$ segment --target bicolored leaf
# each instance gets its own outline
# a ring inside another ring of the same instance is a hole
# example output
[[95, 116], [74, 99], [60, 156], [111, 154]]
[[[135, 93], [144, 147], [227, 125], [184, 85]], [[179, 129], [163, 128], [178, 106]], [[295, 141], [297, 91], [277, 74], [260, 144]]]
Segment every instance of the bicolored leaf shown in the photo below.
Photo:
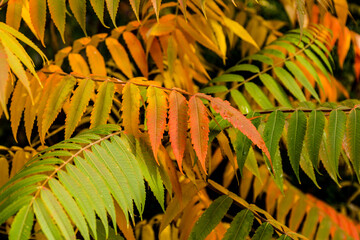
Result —
[[130, 52], [134, 60], [144, 77], [148, 78], [148, 65], [145, 53], [140, 41], [139, 40], [133, 33], [129, 32], [123, 32], [123, 37]]
[[252, 240], [271, 240], [272, 238], [273, 233], [274, 229], [273, 228], [269, 222], [264, 222], [255, 232], [254, 237], [253, 235]]
[[43, 117], [42, 122], [42, 130], [43, 130], [42, 134], [40, 138], [44, 139], [45, 135], [45, 134], [48, 130], [60, 111], [64, 103], [68, 98], [73, 89], [75, 84], [76, 84], [76, 80], [73, 76], [68, 76], [63, 78], [61, 82], [60, 82], [55, 86], [56, 90], [51, 92], [51, 93], [48, 100], [42, 117]]
[[302, 152], [303, 143], [305, 136], [307, 120], [305, 115], [303, 111], [297, 110], [291, 115], [291, 117], [289, 123], [287, 138], [288, 152], [288, 153], [292, 167], [297, 177], [299, 182], [300, 182], [299, 173], [299, 168], [301, 152]]
[[328, 133], [328, 150], [330, 166], [333, 168], [338, 175], [338, 172], [339, 158], [342, 145], [342, 140], [345, 132], [346, 122], [346, 115], [343, 111], [339, 110], [333, 110], [330, 114], [329, 120]]
[[122, 104], [122, 115], [124, 130], [126, 134], [129, 134], [134, 136], [137, 137], [139, 136], [139, 125], [140, 103], [141, 97], [139, 88], [134, 84], [130, 83], [127, 83], [123, 89]]
[[79, 85], [76, 89], [70, 101], [70, 105], [69, 110], [67, 114], [65, 125], [65, 139], [68, 139], [74, 131], [81, 118], [81, 117], [85, 111], [91, 97], [93, 93], [95, 85], [94, 81], [93, 81], [89, 79], [83, 79]]
[[222, 117], [230, 122], [233, 126], [241, 131], [245, 135], [264, 152], [271, 162], [270, 154], [266, 145], [260, 134], [250, 120], [248, 119], [236, 109], [232, 107], [228, 101], [221, 100], [220, 98], [215, 98], [202, 94], [197, 94], [201, 97], [210, 101], [212, 106], [216, 112], [220, 113]]
[[310, 113], [307, 129], [306, 140], [306, 146], [308, 151], [309, 157], [310, 158], [312, 163], [316, 170], [318, 167], [320, 146], [325, 125], [325, 117], [322, 111], [318, 111], [314, 110]]
[[169, 96], [169, 134], [170, 138], [171, 146], [179, 167], [179, 168], [182, 173], [182, 162], [184, 154], [186, 143], [186, 138], [188, 126], [188, 105], [185, 97], [176, 91], [172, 91]]
[[109, 14], [112, 21], [115, 27], [116, 27], [116, 17], [118, 10], [120, 0], [106, 0], [106, 3]]
[[86, 0], [69, 0], [69, 2], [70, 8], [75, 18], [81, 27], [84, 33], [86, 34]]
[[47, 0], [49, 9], [51, 16], [52, 19], [55, 25], [59, 31], [62, 38], [63, 42], [65, 42], [64, 35], [65, 28], [66, 8], [66, 4], [65, 0]]
[[9, 65], [7, 61], [7, 56], [5, 51], [1, 44], [0, 45], [0, 105], [3, 110], [7, 119], [9, 116], [7, 109], [6, 102], [6, 86], [8, 81], [9, 73], [9, 69], [10, 71]]
[[205, 239], [221, 220], [227, 212], [231, 205], [233, 201], [229, 196], [225, 195], [223, 195], [216, 199], [209, 207], [201, 216], [195, 224], [190, 234], [189, 239], [194, 240], [200, 240]]
[[115, 91], [114, 83], [112, 82], [106, 81], [101, 84], [101, 85], [95, 101], [94, 108], [91, 114], [90, 122], [91, 124], [90, 128], [92, 128], [106, 123], [108, 118], [109, 118], [109, 114], [111, 110], [112, 102]]
[[352, 109], [348, 117], [348, 119], [346, 131], [347, 141], [349, 149], [350, 159], [352, 162], [355, 171], [359, 180], [360, 180], [360, 109], [358, 108], [354, 108], [356, 109]]
[[235, 216], [235, 217], [231, 223], [230, 227], [227, 231], [223, 239], [224, 240], [241, 240], [246, 239], [246, 238], [249, 234], [251, 230], [254, 218], [253, 214], [250, 210], [246, 209], [241, 211]]
[[120, 70], [129, 78], [133, 78], [132, 67], [127, 53], [123, 46], [115, 39], [110, 37], [107, 37], [105, 41], [107, 47], [115, 63]]
[[193, 145], [197, 156], [199, 160], [204, 171], [206, 172], [206, 168], [205, 163], [208, 147], [209, 131], [209, 121], [206, 107], [200, 99], [196, 96], [192, 96], [189, 101], [189, 111], [190, 119], [189, 117], [190, 127], [190, 132]]

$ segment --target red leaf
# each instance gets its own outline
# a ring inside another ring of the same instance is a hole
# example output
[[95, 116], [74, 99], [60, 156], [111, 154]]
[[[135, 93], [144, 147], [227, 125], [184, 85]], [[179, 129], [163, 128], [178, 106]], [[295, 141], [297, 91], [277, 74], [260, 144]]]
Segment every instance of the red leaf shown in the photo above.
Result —
[[167, 105], [167, 96], [164, 91], [158, 88], [152, 87], [150, 86], [147, 91], [147, 98], [148, 106], [146, 110], [146, 114], [148, 131], [153, 152], [156, 160], [157, 160], [157, 153], [162, 140], [165, 127], [166, 123], [167, 111], [168, 106]]
[[184, 96], [179, 93], [175, 91], [171, 91], [169, 98], [169, 108], [170, 106], [169, 115], [169, 132], [171, 144], [172, 149], [178, 164], [180, 170], [182, 173], [182, 162], [186, 144], [186, 134], [188, 122], [188, 107], [187, 102]]
[[203, 94], [195, 94], [198, 96], [205, 99], [209, 100], [214, 110], [219, 113], [222, 117], [230, 122], [233, 126], [241, 131], [245, 135], [255, 144], [262, 150], [269, 159], [272, 166], [272, 163], [269, 152], [266, 146], [264, 141], [254, 125], [252, 124], [250, 120], [245, 117], [241, 112], [231, 106], [229, 102], [218, 98], [214, 98], [210, 96]]
[[206, 107], [200, 99], [196, 96], [192, 96], [189, 101], [190, 128], [191, 137], [194, 148], [201, 165], [205, 172], [206, 172], [205, 162], [207, 153], [209, 136], [209, 121]]

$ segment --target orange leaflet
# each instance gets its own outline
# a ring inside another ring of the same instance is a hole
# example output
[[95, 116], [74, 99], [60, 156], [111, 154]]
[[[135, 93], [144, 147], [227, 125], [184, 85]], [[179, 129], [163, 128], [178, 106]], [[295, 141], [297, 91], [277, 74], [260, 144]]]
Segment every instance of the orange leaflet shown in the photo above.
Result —
[[96, 47], [92, 46], [93, 45], [88, 45], [86, 48], [86, 52], [92, 73], [96, 75], [107, 76], [105, 63], [104, 59], [101, 54]]
[[194, 147], [195, 151], [203, 169], [206, 174], [206, 169], [205, 162], [207, 153], [209, 136], [209, 121], [206, 107], [200, 99], [196, 96], [192, 96], [189, 101], [190, 128], [192, 143]]
[[126, 134], [130, 134], [136, 137], [140, 136], [139, 135], [139, 128], [138, 130], [139, 121], [140, 103], [141, 97], [139, 88], [134, 84], [130, 83], [127, 83], [123, 89], [122, 104], [122, 109], [121, 107], [122, 113], [123, 123], [124, 129]]
[[147, 78], [148, 76], [148, 68], [146, 56], [143, 48], [139, 40], [133, 33], [129, 32], [123, 32], [123, 37], [132, 56], [140, 70], [143, 75]]
[[200, 97], [201, 97], [210, 101], [212, 106], [216, 112], [220, 113], [222, 117], [230, 122], [233, 126], [241, 131], [245, 135], [264, 152], [267, 157], [268, 157], [271, 164], [272, 165], [270, 154], [266, 146], [264, 141], [254, 125], [253, 125], [249, 119], [248, 119], [236, 109], [232, 107], [228, 101], [221, 100], [220, 98], [214, 98], [210, 96], [203, 94], [195, 94]]
[[115, 39], [111, 37], [110, 37], [105, 40], [105, 42], [109, 51], [117, 66], [128, 78], [132, 78], [133, 77], [131, 64], [127, 53], [123, 46]]
[[73, 72], [86, 76], [88, 76], [90, 73], [89, 67], [84, 59], [80, 54], [76, 53], [70, 53], [68, 57], [70, 65], [73, 71]]
[[39, 38], [43, 45], [44, 45], [44, 35], [46, 20], [46, 0], [30, 0], [29, 3], [30, 18], [36, 32], [38, 38]]
[[179, 93], [175, 91], [171, 91], [169, 98], [169, 132], [171, 144], [172, 149], [178, 164], [179, 169], [183, 174], [182, 166], [182, 162], [184, 154], [186, 143], [187, 128], [188, 122], [188, 105], [186, 100], [184, 96]]
[[163, 55], [159, 41], [157, 38], [154, 38], [151, 45], [150, 50], [149, 49], [150, 54], [159, 70], [162, 72], [164, 68], [163, 61]]
[[5, 114], [6, 118], [9, 118], [6, 105], [6, 86], [8, 79], [9, 66], [7, 60], [7, 56], [1, 44], [0, 47], [0, 104]]
[[346, 27], [342, 29], [342, 33], [339, 36], [338, 44], [338, 48], [339, 64], [341, 68], [343, 68], [343, 64], [344, 62], [350, 47], [351, 39], [351, 37], [349, 29]]
[[167, 113], [167, 96], [164, 91], [158, 88], [152, 87], [150, 86], [147, 91], [147, 98], [148, 106], [146, 110], [146, 115], [148, 131], [152, 148], [154, 156], [157, 161], [157, 154], [163, 135], [165, 129]]

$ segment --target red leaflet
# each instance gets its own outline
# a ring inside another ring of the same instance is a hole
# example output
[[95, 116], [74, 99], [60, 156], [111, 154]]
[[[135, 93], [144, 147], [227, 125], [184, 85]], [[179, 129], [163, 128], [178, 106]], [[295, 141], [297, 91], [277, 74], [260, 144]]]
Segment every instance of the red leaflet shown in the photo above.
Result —
[[203, 103], [198, 97], [192, 96], [189, 101], [190, 128], [191, 137], [194, 148], [201, 165], [206, 173], [205, 161], [207, 153], [209, 136], [209, 121], [208, 116], [205, 105]]
[[172, 149], [178, 164], [180, 170], [182, 173], [182, 162], [186, 144], [186, 137], [188, 125], [188, 105], [185, 97], [176, 91], [172, 91], [169, 96], [169, 132], [171, 144]]
[[153, 152], [156, 160], [157, 160], [157, 153], [162, 140], [165, 127], [166, 123], [167, 111], [168, 106], [167, 105], [167, 96], [164, 91], [158, 88], [153, 87], [149, 86], [147, 93], [147, 98], [148, 106], [146, 110], [146, 115], [148, 131]]
[[238, 129], [263, 151], [270, 161], [272, 166], [272, 163], [269, 152], [265, 144], [265, 143], [260, 134], [250, 120], [248, 119], [241, 113], [236, 109], [232, 107], [228, 101], [225, 101], [219, 98], [214, 98], [210, 96], [203, 94], [198, 93], [197, 96], [209, 100], [214, 110], [219, 113], [222, 117], [230, 122], [234, 127]]

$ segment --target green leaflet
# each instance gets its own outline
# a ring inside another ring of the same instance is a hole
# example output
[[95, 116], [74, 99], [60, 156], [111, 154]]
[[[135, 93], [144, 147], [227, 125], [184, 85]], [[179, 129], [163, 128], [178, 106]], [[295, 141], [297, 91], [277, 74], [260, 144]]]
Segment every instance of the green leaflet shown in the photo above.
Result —
[[206, 87], [200, 90], [200, 92], [207, 94], [217, 93], [224, 92], [228, 91], [228, 88], [226, 86], [220, 85], [213, 85], [215, 86]]
[[333, 224], [331, 218], [328, 216], [326, 217], [320, 221], [320, 224], [318, 229], [317, 232], [315, 240], [329, 239], [330, 231]]
[[104, 17], [104, 0], [90, 0], [91, 5], [93, 8], [96, 14], [103, 25], [106, 26], [103, 19]]
[[89, 233], [87, 225], [84, 217], [82, 213], [77, 204], [70, 194], [58, 181], [54, 179], [50, 179], [49, 181], [49, 185], [52, 191], [64, 208], [72, 220], [79, 230], [81, 234], [84, 239], [89, 240]]
[[311, 239], [316, 229], [318, 220], [318, 215], [319, 215], [317, 206], [310, 209], [310, 210], [307, 214], [302, 230], [302, 234], [310, 239]]
[[264, 54], [264, 53], [275, 56], [276, 57], [283, 59], [285, 59], [285, 57], [286, 57], [284, 53], [276, 49], [268, 48], [262, 50], [258, 53]]
[[43, 232], [47, 238], [48, 239], [53, 240], [62, 239], [61, 234], [58, 229], [56, 225], [54, 223], [50, 215], [46, 210], [46, 208], [43, 202], [40, 198], [36, 198], [33, 203], [34, 213], [35, 211], [36, 218], [40, 225]]
[[6, 202], [6, 208], [5, 208], [2, 210], [0, 210], [0, 224], [3, 224], [8, 218], [12, 216], [17, 212], [24, 206], [30, 202], [32, 198], [32, 196], [23, 196], [23, 197], [15, 199], [14, 199], [10, 202], [5, 201], [5, 202], [2, 203], [5, 204]]
[[263, 135], [264, 140], [269, 151], [271, 158], [274, 158], [276, 151], [278, 147], [285, 123], [285, 116], [283, 112], [278, 110], [274, 111], [269, 115], [267, 123], [266, 123]]
[[109, 14], [114, 25], [116, 28], [116, 21], [115, 21], [118, 10], [120, 0], [106, 0], [106, 3]]
[[298, 55], [297, 57], [296, 55], [296, 60], [298, 60], [306, 69], [315, 79], [317, 83], [318, 83], [321, 88], [322, 90], [323, 88], [322, 82], [321, 82], [318, 74], [314, 67], [310, 64], [310, 62], [306, 60], [303, 56]]
[[238, 64], [240, 65], [236, 65], [232, 67], [225, 71], [227, 73], [231, 72], [244, 71], [248, 71], [253, 73], [257, 73], [261, 71], [259, 69], [256, 65], [248, 64]]
[[250, 104], [248, 102], [240, 91], [236, 89], [234, 89], [230, 91], [231, 96], [234, 101], [238, 107], [238, 108], [243, 114], [250, 113], [248, 112], [252, 111]]
[[279, 46], [285, 49], [289, 52], [295, 54], [296, 50], [296, 48], [291, 44], [287, 42], [283, 41], [277, 41], [277, 40], [273, 42], [272, 41], [271, 45]]
[[241, 240], [246, 239], [246, 238], [250, 232], [253, 223], [254, 217], [253, 213], [250, 210], [246, 209], [241, 211], [235, 216], [229, 228], [224, 236], [223, 240]]
[[255, 232], [254, 237], [253, 235], [252, 240], [268, 240], [272, 239], [273, 231], [274, 231], [273, 228], [270, 223], [266, 222], [264, 222]]
[[297, 84], [295, 80], [290, 74], [289, 72], [288, 72], [284, 69], [279, 67], [275, 67], [274, 70], [275, 73], [280, 80], [283, 84], [298, 100], [302, 102], [306, 101], [306, 99], [303, 93], [300, 88]]
[[41, 191], [41, 198], [43, 202], [46, 207], [46, 209], [51, 216], [52, 217], [59, 228], [62, 234], [65, 238], [66, 239], [73, 239], [75, 240], [75, 233], [71, 224], [71, 223], [63, 209], [55, 197], [50, 191], [44, 187]]
[[349, 150], [350, 158], [352, 162], [355, 172], [359, 181], [360, 181], [360, 109], [358, 108], [354, 108], [356, 109], [352, 109], [348, 117], [346, 133]]
[[308, 152], [306, 148], [303, 148], [303, 150], [301, 154], [300, 161], [300, 166], [308, 177], [312, 180], [315, 185], [320, 189], [320, 187], [317, 182], [316, 179], [314, 168], [312, 163], [309, 157], [309, 156]]
[[90, 128], [92, 128], [106, 123], [109, 116], [109, 114], [111, 110], [112, 102], [115, 91], [114, 83], [112, 82], [106, 81], [101, 84], [101, 85], [98, 92], [94, 106], [94, 108], [91, 114], [91, 124]]
[[337, 175], [338, 173], [339, 158], [342, 145], [342, 140], [345, 132], [346, 120], [346, 115], [343, 111], [339, 110], [333, 110], [330, 114], [329, 120], [328, 133], [328, 141], [329, 161], [331, 166], [335, 171]]
[[245, 82], [245, 88], [248, 93], [253, 97], [257, 104], [258, 103], [262, 109], [269, 109], [274, 107], [273, 105], [266, 96], [260, 88], [255, 84], [251, 82], [247, 82], [246, 84]]
[[192, 230], [189, 237], [190, 240], [198, 240], [205, 239], [208, 234], [212, 231], [221, 220], [224, 216], [230, 207], [233, 201], [231, 198], [226, 195], [223, 195], [216, 199], [209, 207], [201, 216], [195, 224], [195, 225]]
[[305, 50], [304, 51], [304, 52], [316, 65], [329, 80], [330, 82], [330, 78], [328, 72], [321, 61], [311, 50], [307, 49]]
[[286, 61], [285, 64], [286, 66], [299, 82], [307, 89], [318, 102], [320, 102], [319, 96], [313, 87], [310, 83], [305, 75], [298, 66], [294, 63], [290, 61]]
[[30, 236], [33, 224], [34, 218], [34, 213], [31, 207], [29, 205], [27, 206], [22, 207], [15, 217], [10, 229], [9, 236], [9, 240], [25, 240], [30, 238]]
[[330, 53], [330, 57], [325, 56], [324, 52], [317, 47], [317, 46], [313, 44], [310, 46], [313, 51], [318, 55], [325, 64], [326, 65], [328, 70], [329, 70], [331, 74], [333, 74], [332, 67], [329, 61], [329, 57], [331, 60], [331, 55]]
[[97, 238], [100, 239], [117, 240], [124, 240], [124, 238], [119, 234], [121, 233], [116, 233], [116, 230], [112, 229], [114, 228], [109, 227], [109, 233], [110, 234], [106, 235], [106, 231], [104, 227], [101, 222], [102, 221], [97, 220]]
[[288, 98], [287, 94], [285, 92], [281, 86], [275, 81], [273, 77], [268, 74], [264, 73], [266, 74], [261, 74], [259, 77], [260, 79], [266, 87], [272, 94], [276, 99], [282, 106], [292, 108], [292, 105]]
[[325, 123], [325, 117], [322, 111], [318, 111], [314, 110], [310, 113], [307, 129], [306, 138], [306, 145], [309, 156], [311, 160], [312, 164], [316, 170], [318, 169], [320, 144], [321, 144]]
[[212, 78], [212, 82], [243, 82], [244, 80], [244, 79], [241, 75], [233, 74], [223, 74], [223, 75], [216, 77], [213, 79]]
[[51, 17], [55, 25], [59, 31], [62, 38], [63, 42], [65, 42], [64, 35], [65, 27], [66, 9], [66, 5], [65, 0], [49, 0], [47, 1], [48, 3], [49, 11], [51, 15]]
[[284, 234], [280, 236], [281, 237], [277, 239], [279, 240], [292, 240], [292, 238], [287, 235]]
[[299, 182], [300, 182], [299, 174], [299, 170], [300, 158], [302, 150], [304, 138], [305, 137], [306, 127], [307, 120], [305, 115], [304, 112], [300, 111], [301, 110], [296, 110], [290, 117], [287, 137], [288, 153], [290, 160], [291, 165], [296, 175]]
[[84, 33], [86, 34], [86, 0], [69, 0], [69, 2], [70, 8], [75, 18], [81, 27]]
[[[252, 146], [252, 141], [237, 129], [235, 129], [236, 137], [235, 141], [232, 142], [236, 155], [238, 165], [241, 176], [242, 174], [243, 168], [245, 164], [249, 151], [251, 144]], [[255, 112], [252, 112], [247, 115], [247, 118], [259, 117], [252, 120], [253, 125], [257, 128], [259, 125], [261, 121], [260, 114]]]
[[265, 55], [258, 54], [254, 54], [250, 56], [245, 59], [254, 60], [270, 65], [273, 65], [273, 59]]
[[209, 136], [209, 143], [211, 143], [220, 132], [227, 128], [232, 126], [227, 120], [223, 119], [221, 115], [219, 114], [215, 116], [215, 119], [212, 119], [209, 124], [209, 131], [210, 129]]

